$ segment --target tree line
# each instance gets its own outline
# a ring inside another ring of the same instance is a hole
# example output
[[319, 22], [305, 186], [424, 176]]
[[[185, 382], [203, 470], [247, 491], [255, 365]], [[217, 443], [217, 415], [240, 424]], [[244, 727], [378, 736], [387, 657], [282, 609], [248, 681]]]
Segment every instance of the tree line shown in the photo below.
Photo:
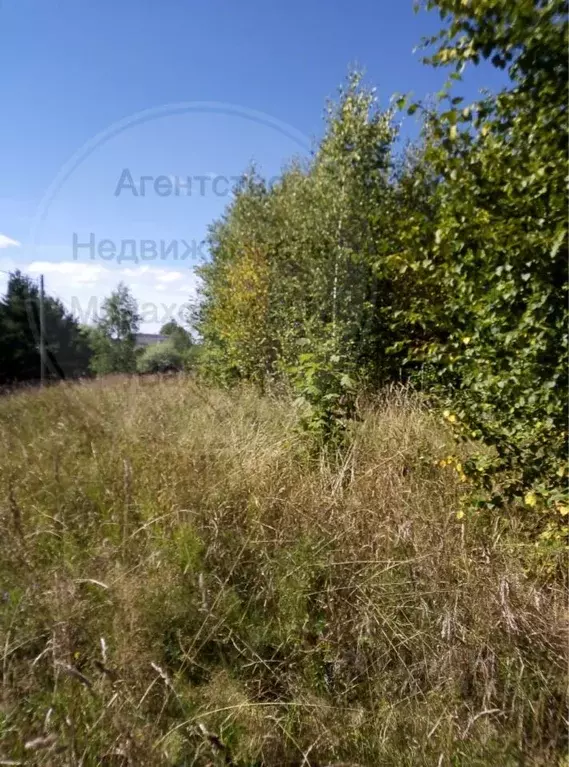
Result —
[[[151, 345], [144, 349], [136, 348], [136, 336], [140, 327], [140, 317], [135, 300], [126, 285], [121, 284], [104, 300], [101, 313], [93, 326], [82, 326], [58, 299], [46, 295], [43, 300], [44, 369], [47, 380], [60, 380], [115, 373], [153, 373], [185, 369], [192, 366], [195, 355], [194, 345], [190, 333], [173, 319], [161, 328], [160, 334], [168, 337], [167, 341]], [[40, 380], [42, 325], [40, 321], [40, 291], [36, 281], [16, 270], [10, 275], [5, 296], [0, 302], [0, 386], [10, 386]]]
[[[252, 166], [223, 216], [209, 231], [210, 262], [200, 268], [202, 287], [195, 322], [203, 341], [202, 371], [223, 384], [246, 379], [263, 387], [274, 380], [287, 382], [304, 408], [306, 428], [320, 441], [343, 440], [359, 391], [401, 381], [418, 387], [437, 403], [459, 438], [478, 439], [490, 447], [464, 468], [481, 488], [480, 503], [494, 507], [511, 498], [558, 509], [566, 487], [567, 399], [567, 4], [564, 0], [487, 0], [475, 3], [429, 0], [426, 7], [439, 10], [443, 25], [439, 34], [425, 42], [425, 64], [451, 70], [434, 106], [397, 96], [389, 109], [380, 108], [374, 89], [366, 87], [359, 72], [351, 74], [335, 102], [327, 105], [325, 134], [310, 160], [291, 160], [277, 184], [268, 185]], [[484, 60], [509, 74], [508, 86], [468, 104], [458, 93], [464, 69]], [[421, 139], [397, 150], [398, 120], [402, 111], [421, 119]]]

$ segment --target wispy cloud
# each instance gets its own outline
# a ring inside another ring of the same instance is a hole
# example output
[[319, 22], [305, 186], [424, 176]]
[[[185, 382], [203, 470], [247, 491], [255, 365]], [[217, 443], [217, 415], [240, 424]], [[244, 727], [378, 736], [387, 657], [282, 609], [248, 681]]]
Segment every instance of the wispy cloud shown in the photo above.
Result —
[[0, 249], [4, 248], [13, 247], [18, 247], [22, 244], [17, 241], [12, 239], [5, 235], [0, 233]]
[[[35, 276], [44, 273], [46, 280], [46, 292], [60, 299], [69, 311], [73, 312], [81, 322], [92, 322], [101, 309], [104, 298], [110, 294], [120, 280], [124, 281], [132, 291], [139, 304], [139, 310], [142, 316], [142, 330], [155, 333], [170, 318], [182, 319], [180, 313], [189, 300], [195, 300], [198, 280], [194, 272], [146, 264], [138, 267], [115, 268], [102, 264], [73, 261], [56, 262], [38, 261], [19, 265], [22, 271]], [[0, 269], [4, 267], [5, 259], [0, 258]]]

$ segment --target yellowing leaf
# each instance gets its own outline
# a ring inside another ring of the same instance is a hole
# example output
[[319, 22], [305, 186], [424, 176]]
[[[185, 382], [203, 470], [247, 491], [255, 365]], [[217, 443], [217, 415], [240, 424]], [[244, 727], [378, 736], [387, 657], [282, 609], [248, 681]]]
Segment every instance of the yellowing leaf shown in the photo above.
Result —
[[535, 507], [537, 503], [537, 498], [534, 492], [531, 491], [525, 494], [524, 501], [525, 505], [529, 506], [530, 507]]

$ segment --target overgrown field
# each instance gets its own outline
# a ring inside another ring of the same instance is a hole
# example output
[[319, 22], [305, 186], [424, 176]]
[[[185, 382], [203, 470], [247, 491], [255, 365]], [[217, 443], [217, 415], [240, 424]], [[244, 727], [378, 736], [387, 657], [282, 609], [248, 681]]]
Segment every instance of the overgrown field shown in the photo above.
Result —
[[241, 389], [228, 393], [202, 388], [187, 378], [159, 380], [120, 379], [20, 393], [0, 400], [2, 537], [0, 541], [1, 653], [0, 763], [35, 765], [313, 765], [493, 765], [565, 765], [566, 604], [562, 562], [541, 557], [511, 510], [490, 520], [460, 512], [468, 484], [448, 428], [407, 393], [394, 390], [362, 406], [345, 453], [314, 458], [297, 428], [298, 415], [290, 402]]

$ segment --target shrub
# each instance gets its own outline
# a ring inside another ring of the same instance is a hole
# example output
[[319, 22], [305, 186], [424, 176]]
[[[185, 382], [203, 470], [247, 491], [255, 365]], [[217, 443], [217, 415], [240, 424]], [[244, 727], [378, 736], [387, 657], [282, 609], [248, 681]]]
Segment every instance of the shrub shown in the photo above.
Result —
[[182, 354], [176, 349], [173, 343], [168, 341], [148, 346], [142, 353], [137, 361], [137, 369], [140, 374], [155, 373], [173, 372], [183, 370], [184, 366], [184, 362]]

